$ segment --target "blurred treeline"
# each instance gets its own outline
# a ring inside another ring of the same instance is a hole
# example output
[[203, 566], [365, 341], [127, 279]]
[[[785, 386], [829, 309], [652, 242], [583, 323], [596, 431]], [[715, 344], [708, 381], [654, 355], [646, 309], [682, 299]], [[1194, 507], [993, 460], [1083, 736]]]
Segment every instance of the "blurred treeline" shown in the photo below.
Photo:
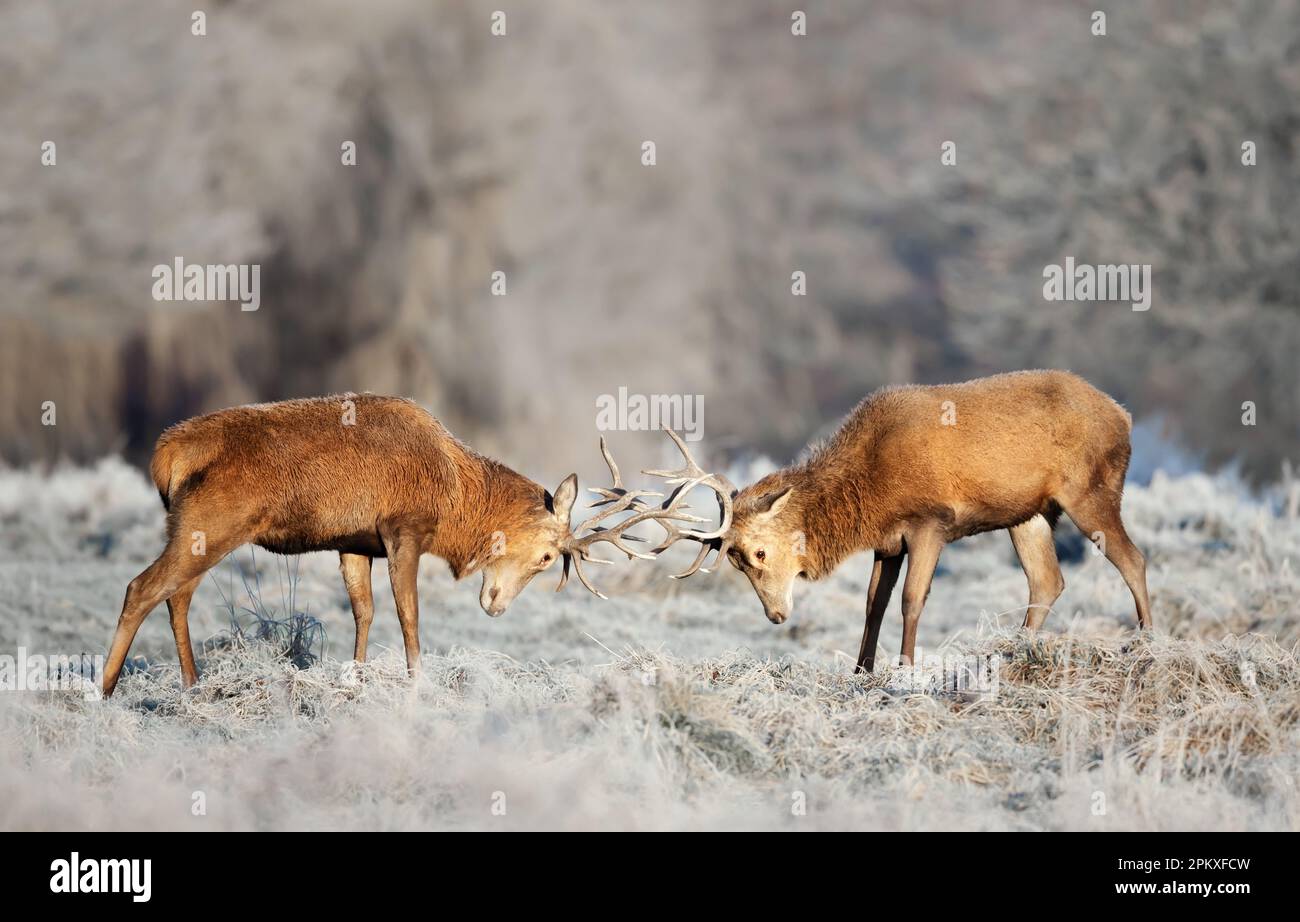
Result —
[[[407, 394], [426, 404], [465, 439], [542, 478], [594, 457], [595, 397], [618, 391], [704, 394], [707, 454], [753, 449], [786, 458], [874, 387], [888, 382], [949, 380], [1020, 367], [1066, 367], [1082, 373], [1213, 465], [1238, 460], [1253, 480], [1275, 479], [1284, 458], [1300, 459], [1300, 208], [1300, 3], [1262, 0], [1149, 0], [1109, 5], [1106, 37], [1090, 34], [1091, 3], [1045, 0], [542, 2], [399, 0], [206, 3], [207, 36], [190, 35], [192, 2], [39, 2], [0, 3], [0, 457], [17, 462], [123, 451], [141, 461], [162, 427], [190, 414], [242, 402], [353, 389]], [[1152, 263], [1155, 295], [1148, 313], [1117, 303], [1046, 303], [1042, 268], [1069, 255], [1088, 263]], [[152, 301], [150, 269], [179, 256], [192, 263], [261, 263], [262, 308]], [[807, 10], [809, 36], [790, 36], [791, 6]], [[808, 296], [791, 297], [793, 270], [808, 272]], [[507, 36], [488, 33], [494, 9], [507, 11]], [[358, 166], [340, 165], [342, 141], [357, 142]], [[940, 144], [957, 142], [957, 166], [940, 166]], [[645, 139], [657, 142], [658, 166], [639, 163]], [[57, 166], [40, 165], [43, 141], [57, 142]], [[508, 296], [492, 297], [489, 278], [506, 271]], [[1258, 166], [1242, 166], [1241, 143], [1257, 144]], [[40, 425], [45, 400], [56, 401], [57, 426]], [[1258, 426], [1240, 424], [1245, 400], [1257, 404]]]

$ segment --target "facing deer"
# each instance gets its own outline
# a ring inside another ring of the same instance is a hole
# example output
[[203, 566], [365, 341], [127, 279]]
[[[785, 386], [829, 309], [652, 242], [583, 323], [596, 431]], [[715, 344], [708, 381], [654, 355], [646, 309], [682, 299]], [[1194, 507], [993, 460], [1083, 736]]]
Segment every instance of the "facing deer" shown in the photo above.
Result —
[[552, 495], [538, 484], [460, 443], [431, 415], [408, 399], [349, 394], [233, 408], [190, 419], [166, 430], [157, 443], [150, 470], [166, 508], [168, 544], [157, 560], [130, 583], [103, 673], [103, 692], [111, 695], [138, 627], [157, 604], [167, 602], [185, 688], [198, 678], [187, 625], [190, 600], [204, 573], [237, 547], [248, 542], [282, 554], [337, 550], [356, 625], [354, 658], [364, 661], [373, 610], [371, 567], [374, 557], [386, 557], [409, 669], [414, 675], [419, 665], [417, 570], [422, 554], [442, 556], [457, 579], [482, 571], [480, 605], [491, 617], [499, 616], [536, 575], [564, 557], [564, 586], [572, 560], [584, 585], [599, 596], [580, 569], [594, 543], [609, 542], [631, 556], [647, 557], [625, 546], [623, 531], [643, 520], [677, 517], [676, 511], [647, 508], [641, 498], [649, 493], [625, 490], [602, 439], [601, 447], [614, 479], [613, 488], [597, 490], [603, 510], [577, 530], [630, 511], [631, 517], [578, 538], [569, 522], [577, 491], [576, 475], [567, 476]]
[[955, 385], [884, 388], [867, 397], [825, 443], [813, 449], [806, 460], [769, 475], [738, 493], [715, 477], [711, 484], [674, 436], [688, 463], [681, 472], [648, 472], [673, 477], [682, 493], [704, 482], [718, 494], [724, 524], [714, 534], [695, 533], [664, 524], [669, 536], [657, 552], [684, 538], [700, 542], [699, 555], [679, 579], [699, 571], [711, 550], [747, 575], [770, 621], [780, 624], [790, 616], [795, 578], [821, 579], [854, 551], [875, 551], [857, 670], [872, 671], [882, 618], [904, 561], [902, 659], [912, 663], [919, 619], [943, 545], [969, 535], [1006, 527], [1030, 585], [1024, 627], [1038, 629], [1064, 587], [1051, 533], [1062, 509], [1119, 570], [1134, 598], [1140, 627], [1151, 628], [1144, 559], [1127, 535], [1119, 512], [1130, 452], [1131, 417], [1118, 404], [1074, 374], [1057, 371], [1030, 371], [999, 375]]

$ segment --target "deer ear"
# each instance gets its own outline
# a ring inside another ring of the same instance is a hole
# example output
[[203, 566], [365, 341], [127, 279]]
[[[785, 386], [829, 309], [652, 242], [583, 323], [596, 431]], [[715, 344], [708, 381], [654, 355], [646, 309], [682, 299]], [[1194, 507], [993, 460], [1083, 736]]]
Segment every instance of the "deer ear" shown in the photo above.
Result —
[[555, 518], [567, 525], [570, 520], [570, 515], [577, 496], [577, 481], [576, 472], [566, 477], [556, 489], [551, 501], [551, 507]]
[[757, 501], [757, 517], [761, 520], [769, 520], [778, 516], [791, 497], [793, 488], [787, 487], [779, 491], [766, 494]]

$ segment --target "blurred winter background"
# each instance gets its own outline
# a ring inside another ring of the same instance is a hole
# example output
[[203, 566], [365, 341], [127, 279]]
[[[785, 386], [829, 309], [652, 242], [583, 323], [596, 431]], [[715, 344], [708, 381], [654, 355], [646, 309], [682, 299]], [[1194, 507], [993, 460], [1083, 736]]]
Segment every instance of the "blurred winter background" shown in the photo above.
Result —
[[[497, 0], [210, 2], [206, 37], [190, 35], [191, 3], [130, 0], [46, 3], [11, 0], [0, 4], [0, 450], [8, 460], [94, 459], [117, 450], [142, 463], [162, 427], [198, 412], [256, 400], [365, 389], [416, 397], [467, 440], [550, 482], [578, 464], [594, 474], [594, 398], [626, 384], [632, 392], [704, 394], [707, 443], [720, 454], [748, 448], [784, 459], [873, 388], [887, 382], [936, 382], [1031, 366], [1065, 367], [1086, 375], [1199, 464], [1237, 463], [1253, 483], [1275, 480], [1300, 443], [1300, 207], [1300, 2], [1273, 0], [1149, 0], [1112, 5], [1104, 38], [1090, 34], [1091, 0], [954, 0], [514, 3], [506, 37], [488, 34]], [[260, 263], [262, 309], [152, 301], [150, 269], [179, 255], [194, 263]], [[1087, 263], [1151, 263], [1154, 305], [1044, 302], [1042, 268], [1070, 256]], [[809, 35], [790, 36], [791, 6], [807, 10]], [[939, 165], [942, 141], [957, 142], [957, 167]], [[793, 270], [808, 273], [807, 297], [790, 296]], [[492, 271], [507, 272], [508, 296], [489, 294]], [[640, 144], [657, 143], [658, 166], [640, 166]], [[357, 167], [340, 165], [342, 141], [357, 142]], [[43, 141], [57, 142], [58, 166], [40, 165]], [[58, 426], [40, 425], [45, 400], [57, 403]], [[1257, 404], [1258, 426], [1240, 425], [1245, 400]], [[1257, 144], [1258, 166], [1241, 165], [1245, 140]]]
[[[1044, 366], [1080, 371], [1138, 417], [1126, 519], [1149, 559], [1156, 637], [1134, 641], [1132, 602], [1114, 570], [1062, 527], [1066, 591], [1039, 640], [1017, 634], [1026, 585], [1002, 533], [946, 550], [920, 632], [921, 647], [1004, 655], [1010, 665], [1000, 697], [979, 704], [885, 691], [889, 677], [852, 678], [870, 559], [849, 560], [831, 580], [798, 589], [793, 623], [774, 629], [735, 573], [670, 584], [660, 564], [607, 574], [608, 604], [543, 577], [498, 621], [430, 560], [420, 576], [426, 675], [409, 697], [383, 564], [376, 565], [375, 664], [360, 687], [345, 671], [352, 622], [332, 555], [303, 557], [293, 607], [282, 560], [241, 549], [201, 587], [190, 615], [204, 679], [181, 696], [166, 614], [154, 612], [132, 650], [142, 658], [109, 706], [65, 696], [0, 695], [0, 828], [628, 827], [1299, 828], [1300, 480], [1300, 362], [1300, 2], [1151, 0], [1110, 5], [1105, 38], [1089, 33], [1092, 0], [534, 2], [403, 0], [206, 3], [207, 36], [189, 34], [194, 2], [0, 2], [0, 459], [0, 653], [103, 651], [128, 582], [162, 547], [162, 509], [140, 469], [162, 427], [195, 413], [249, 401], [362, 389], [414, 396], [469, 442], [550, 485], [572, 469], [597, 478], [595, 398], [618, 391], [705, 395], [702, 455], [746, 482], [821, 433], [874, 386]], [[327, 628], [324, 663], [301, 671], [271, 646], [230, 647], [228, 599], [250, 605], [236, 570], [261, 583], [275, 618], [301, 608]], [[192, 263], [260, 263], [262, 308], [153, 301], [151, 268], [180, 256]], [[1082, 263], [1151, 263], [1153, 306], [1043, 300], [1042, 267], [1069, 256]], [[660, 460], [661, 435], [614, 433], [626, 471]], [[882, 644], [892, 656], [900, 633], [895, 599]], [[790, 36], [791, 7], [807, 10], [809, 36]], [[489, 35], [491, 11], [506, 8], [507, 36]], [[657, 142], [658, 166], [640, 165], [642, 141]], [[492, 271], [507, 272], [508, 296], [490, 295]], [[808, 296], [791, 297], [793, 270], [807, 272]], [[490, 813], [495, 790], [510, 796], [508, 817]], [[194, 790], [209, 794], [209, 815], [191, 814]], [[957, 166], [938, 163], [945, 140], [957, 142]], [[57, 166], [40, 165], [44, 141], [57, 142]], [[1242, 142], [1257, 144], [1258, 166], [1241, 165]], [[357, 166], [340, 165], [345, 140], [357, 142]], [[57, 404], [57, 426], [42, 426], [43, 402]], [[790, 811], [795, 792], [809, 796], [806, 818]], [[1243, 401], [1255, 403], [1258, 425], [1242, 426]]]

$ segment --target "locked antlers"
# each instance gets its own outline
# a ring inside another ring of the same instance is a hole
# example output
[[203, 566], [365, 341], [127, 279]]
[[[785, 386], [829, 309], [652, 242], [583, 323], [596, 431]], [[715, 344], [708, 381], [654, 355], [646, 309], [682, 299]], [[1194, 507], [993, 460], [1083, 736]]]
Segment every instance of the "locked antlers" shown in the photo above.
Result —
[[[653, 507], [644, 501], [650, 497], [663, 497], [662, 493], [646, 490], [629, 490], [623, 485], [620, 472], [602, 435], [599, 448], [609, 468], [613, 484], [608, 488], [589, 488], [601, 498], [589, 505], [602, 510], [585, 521], [569, 535], [562, 549], [564, 556], [563, 573], [556, 592], [566, 585], [571, 564], [583, 586], [601, 599], [608, 598], [591, 584], [582, 569], [582, 562], [608, 564], [612, 562], [591, 555], [591, 547], [600, 542], [609, 543], [630, 558], [653, 560], [663, 551], [680, 540], [692, 540], [701, 543], [700, 552], [690, 567], [672, 578], [683, 578], [703, 569], [702, 565], [711, 549], [719, 552], [713, 564], [722, 560], [730, 545], [727, 535], [732, 522], [732, 498], [737, 490], [723, 475], [707, 473], [694, 461], [681, 438], [673, 430], [665, 430], [682, 453], [686, 464], [681, 469], [668, 471], [646, 470], [641, 473], [665, 478], [667, 485], [677, 486], [661, 504]], [[686, 512], [690, 507], [683, 500], [697, 486], [707, 486], [717, 494], [720, 516], [719, 526], [710, 532], [682, 526], [678, 523], [701, 524], [708, 520]], [[646, 521], [656, 522], [666, 533], [665, 540], [650, 552], [638, 551], [625, 543], [646, 541], [627, 531]], [[600, 524], [626, 511], [633, 514], [610, 526]]]
[[[717, 551], [713, 564], [715, 568], [725, 559], [731, 543], [729, 536], [733, 514], [733, 498], [738, 491], [724, 475], [704, 471], [690, 454], [684, 442], [672, 429], [667, 432], [681, 452], [685, 463], [681, 469], [667, 471], [649, 470], [642, 472], [650, 475], [665, 478], [667, 485], [678, 485], [663, 505], [667, 508], [677, 508], [686, 495], [699, 486], [705, 486], [714, 491], [717, 497], [720, 521], [718, 527], [710, 532], [679, 528], [671, 518], [656, 520], [666, 533], [666, 539], [653, 551], [656, 556], [680, 540], [697, 541], [701, 546], [693, 563], [682, 573], [672, 575], [673, 579], [683, 579], [699, 571], [707, 573], [712, 571], [702, 566], [710, 551]], [[706, 520], [691, 516], [687, 521], [701, 522]]]
[[[645, 490], [629, 490], [623, 484], [619, 469], [602, 435], [599, 448], [609, 468], [613, 484], [608, 488], [589, 488], [601, 498], [590, 504], [591, 508], [603, 508], [571, 532], [561, 549], [564, 555], [563, 573], [556, 592], [566, 585], [571, 564], [583, 586], [601, 599], [608, 598], [591, 584], [582, 568], [582, 562], [609, 564], [613, 561], [591, 556], [591, 547], [601, 542], [609, 543], [630, 558], [654, 560], [656, 555], [630, 548], [626, 542], [645, 542], [643, 538], [627, 533], [629, 529], [648, 520], [658, 521], [662, 524], [671, 520], [684, 521], [702, 521], [682, 511], [679, 506], [666, 503], [661, 506], [652, 506], [643, 501], [648, 497], [662, 497], [661, 493]], [[610, 526], [600, 524], [626, 511], [634, 514]]]

